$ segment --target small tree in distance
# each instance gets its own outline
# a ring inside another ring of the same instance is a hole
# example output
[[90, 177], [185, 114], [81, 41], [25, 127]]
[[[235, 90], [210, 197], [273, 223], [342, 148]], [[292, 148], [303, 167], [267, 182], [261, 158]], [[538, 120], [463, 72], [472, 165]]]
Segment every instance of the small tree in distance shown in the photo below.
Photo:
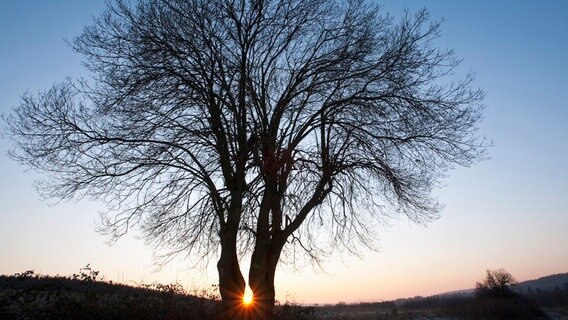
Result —
[[503, 269], [499, 269], [497, 270], [486, 270], [486, 276], [482, 282], [476, 282], [475, 295], [479, 297], [509, 297], [515, 294], [510, 287], [516, 283], [516, 281], [512, 275], [508, 272]]
[[226, 318], [239, 318], [246, 284], [238, 260], [245, 253], [252, 254], [248, 282], [254, 294], [253, 310], [257, 319], [272, 318], [275, 294], [274, 281], [276, 268], [282, 257], [297, 250], [318, 261], [329, 246], [353, 251], [359, 246], [370, 246], [374, 222], [399, 212], [416, 222], [426, 222], [437, 216], [440, 207], [430, 193], [450, 167], [471, 165], [482, 157], [488, 144], [475, 133], [482, 114], [482, 92], [471, 88], [472, 76], [456, 82], [449, 78], [459, 62], [449, 50], [437, 50], [432, 43], [439, 35], [439, 22], [429, 22], [427, 12], [405, 13], [398, 22], [362, 0], [335, 1], [317, 0], [142, 0], [131, 3], [120, 0], [110, 3], [108, 10], [81, 34], [72, 45], [93, 75], [91, 80], [62, 83], [39, 95], [25, 94], [20, 105], [5, 119], [7, 135], [16, 143], [10, 156], [24, 164], [50, 175], [38, 185], [43, 195], [62, 199], [88, 197], [105, 201], [109, 207], [103, 230], [116, 239], [136, 224], [147, 240], [158, 248], [200, 257], [218, 256], [219, 286]]
[[511, 274], [503, 269], [496, 270], [487, 270], [486, 277], [480, 282], [476, 282], [475, 296], [468, 306], [466, 303], [465, 308], [458, 309], [456, 314], [464, 318], [477, 319], [494, 319], [499, 320], [518, 319], [543, 320], [550, 319], [535, 303], [526, 297], [514, 291], [512, 288], [517, 282]]

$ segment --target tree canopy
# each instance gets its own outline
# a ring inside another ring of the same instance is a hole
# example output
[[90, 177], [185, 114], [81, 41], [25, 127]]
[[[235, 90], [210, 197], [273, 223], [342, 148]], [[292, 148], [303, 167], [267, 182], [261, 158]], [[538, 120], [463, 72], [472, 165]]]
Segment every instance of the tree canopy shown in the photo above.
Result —
[[317, 261], [326, 248], [342, 246], [350, 250], [370, 243], [375, 222], [400, 212], [416, 222], [427, 222], [437, 215], [440, 207], [430, 194], [446, 171], [455, 166], [468, 166], [482, 158], [488, 143], [475, 133], [483, 111], [482, 91], [473, 89], [471, 75], [457, 82], [452, 76], [459, 62], [451, 51], [434, 47], [441, 28], [439, 22], [430, 22], [426, 10], [394, 19], [364, 1], [284, 0], [144, 0], [133, 3], [117, 0], [71, 44], [83, 57], [92, 79], [64, 82], [41, 94], [25, 94], [20, 105], [6, 119], [6, 131], [16, 144], [11, 154], [14, 159], [48, 174], [39, 189], [49, 197], [66, 198], [88, 197], [105, 201], [109, 206], [103, 230], [118, 238], [136, 224], [146, 239], [159, 248], [167, 248], [169, 253], [183, 253], [200, 256], [221, 255], [218, 265], [222, 296], [226, 287], [240, 294], [244, 284], [238, 262], [239, 253], [252, 253], [249, 283], [254, 291], [272, 280], [282, 252], [298, 249]]

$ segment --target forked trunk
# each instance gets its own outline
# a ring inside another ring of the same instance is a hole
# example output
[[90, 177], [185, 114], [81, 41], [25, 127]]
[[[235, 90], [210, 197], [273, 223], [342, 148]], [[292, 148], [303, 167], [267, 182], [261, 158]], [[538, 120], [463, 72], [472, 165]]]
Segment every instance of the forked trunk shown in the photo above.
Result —
[[251, 259], [251, 265], [249, 273], [249, 284], [253, 294], [253, 302], [251, 310], [252, 319], [269, 320], [273, 318], [275, 299], [275, 288], [274, 286], [275, 272], [282, 248], [282, 244], [263, 245], [258, 243]]
[[221, 256], [217, 264], [217, 267], [219, 275], [219, 288], [222, 301], [222, 309], [218, 317], [219, 320], [236, 320], [245, 319], [245, 314], [243, 306], [243, 298], [245, 290], [245, 281], [240, 269], [237, 254], [235, 242], [227, 242], [223, 241], [221, 251]]
[[251, 289], [253, 292], [253, 297], [254, 301], [250, 311], [251, 316], [250, 319], [269, 320], [273, 318], [275, 302], [274, 274], [274, 270], [268, 270], [262, 273], [264, 273], [263, 279], [258, 279], [256, 283], [251, 285]]

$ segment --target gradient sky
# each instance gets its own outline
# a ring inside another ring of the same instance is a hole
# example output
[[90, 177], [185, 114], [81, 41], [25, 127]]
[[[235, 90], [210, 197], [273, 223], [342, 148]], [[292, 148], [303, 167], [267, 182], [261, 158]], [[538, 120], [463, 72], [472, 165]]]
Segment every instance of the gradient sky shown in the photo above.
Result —
[[[415, 11], [426, 6], [434, 19], [444, 19], [439, 47], [454, 49], [463, 62], [457, 73], [475, 71], [475, 85], [486, 90], [486, 112], [480, 131], [493, 140], [495, 145], [490, 151], [491, 159], [471, 168], [460, 168], [451, 172], [435, 195], [445, 206], [442, 217], [426, 226], [415, 225], [403, 218], [393, 220], [378, 230], [378, 252], [363, 251], [363, 257], [331, 256], [325, 263], [325, 272], [313, 270], [310, 266], [279, 267], [276, 277], [277, 299], [308, 303], [371, 301], [430, 294], [472, 287], [483, 276], [486, 269], [505, 268], [520, 281], [554, 273], [568, 272], [568, 11], [568, 0], [549, 1], [420, 1], [383, 0], [384, 10], [398, 17], [405, 8]], [[158, 281], [165, 283], [178, 281], [187, 287], [207, 286], [217, 282], [214, 260], [207, 268], [189, 269], [194, 261], [177, 260], [156, 273], [152, 261], [152, 252], [134, 232], [110, 247], [105, 244], [105, 237], [94, 231], [101, 204], [87, 201], [58, 203], [40, 200], [32, 185], [41, 175], [26, 170], [5, 156], [9, 142], [0, 139], [0, 274], [11, 274], [31, 269], [43, 274], [71, 275], [88, 262], [110, 280], [136, 283]], [[74, 78], [85, 75], [78, 56], [66, 44], [64, 39], [72, 39], [104, 9], [104, 1], [26, 0], [0, 0], [0, 113], [8, 113], [27, 89], [33, 92], [44, 90], [68, 76]]]

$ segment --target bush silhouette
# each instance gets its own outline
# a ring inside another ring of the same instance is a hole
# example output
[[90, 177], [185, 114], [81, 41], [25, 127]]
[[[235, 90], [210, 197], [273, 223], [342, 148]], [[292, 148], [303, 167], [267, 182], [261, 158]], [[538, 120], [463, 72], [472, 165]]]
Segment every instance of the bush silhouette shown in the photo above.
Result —
[[40, 319], [44, 320], [57, 319], [92, 320], [99, 319], [124, 319], [151, 320], [155, 319], [174, 320], [181, 319], [210, 320], [215, 318], [219, 303], [217, 297], [206, 290], [199, 292], [195, 295], [189, 295], [178, 283], [165, 285], [157, 283], [147, 285], [143, 284], [135, 287], [103, 281], [99, 276], [99, 272], [94, 270], [87, 265], [79, 273], [68, 277], [39, 275], [30, 270], [10, 276], [0, 274], [0, 319]]
[[503, 269], [497, 270], [487, 270], [486, 277], [480, 282], [476, 282], [475, 297], [472, 302], [467, 308], [467, 313], [471, 319], [501, 319], [505, 320], [510, 319], [548, 319], [544, 312], [529, 300], [512, 290], [512, 288], [516, 282], [513, 276], [508, 272]]

